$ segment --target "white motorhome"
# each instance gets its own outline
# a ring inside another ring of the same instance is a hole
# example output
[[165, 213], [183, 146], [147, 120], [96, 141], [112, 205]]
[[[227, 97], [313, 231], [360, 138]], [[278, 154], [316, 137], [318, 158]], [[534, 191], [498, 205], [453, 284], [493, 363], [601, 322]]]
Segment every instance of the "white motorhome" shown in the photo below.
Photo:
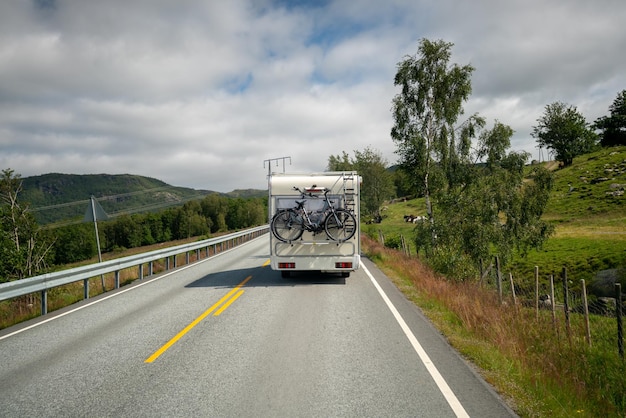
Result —
[[[336, 272], [347, 278], [351, 271], [358, 269], [360, 264], [360, 212], [359, 191], [361, 179], [356, 172], [328, 172], [303, 174], [273, 173], [269, 176], [269, 211], [270, 225], [276, 213], [299, 206], [306, 211], [306, 215], [313, 225], [321, 225], [316, 231], [306, 229], [301, 233], [296, 229], [301, 227], [302, 219], [298, 217], [300, 224], [295, 226], [294, 238], [282, 238], [274, 233], [274, 227], [270, 235], [270, 253], [271, 269], [281, 271], [282, 277], [289, 277], [292, 272], [305, 271]], [[349, 239], [334, 238], [324, 230], [323, 225], [326, 217], [331, 216], [325, 196], [335, 210], [346, 210], [353, 216]]]

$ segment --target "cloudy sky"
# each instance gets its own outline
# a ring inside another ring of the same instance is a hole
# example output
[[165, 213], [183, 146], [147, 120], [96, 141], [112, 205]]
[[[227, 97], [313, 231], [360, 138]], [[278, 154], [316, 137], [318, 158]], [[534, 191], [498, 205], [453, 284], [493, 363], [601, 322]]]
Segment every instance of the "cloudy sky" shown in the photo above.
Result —
[[[576, 106], [589, 122], [609, 113], [608, 108], [626, 84], [626, 3], [622, 0], [387, 0], [329, 0], [325, 1], [253, 0], [4, 0], [0, 2], [0, 169], [10, 168], [24, 177], [54, 172], [77, 174], [136, 174], [160, 179], [172, 185], [226, 192], [238, 188], [266, 188], [268, 167], [264, 160], [288, 156], [286, 171], [324, 171], [329, 156], [369, 148], [380, 152], [390, 165], [398, 160], [390, 133], [392, 125], [391, 102], [398, 89], [392, 84], [398, 62], [408, 55], [415, 55], [421, 38], [454, 43], [451, 62], [474, 67], [472, 96], [465, 106], [466, 116], [477, 112], [487, 118], [489, 128], [497, 120], [515, 129], [511, 149], [529, 151], [536, 160], [540, 156], [530, 132], [547, 104], [559, 101]], [[282, 172], [283, 164], [274, 165], [270, 169]]]

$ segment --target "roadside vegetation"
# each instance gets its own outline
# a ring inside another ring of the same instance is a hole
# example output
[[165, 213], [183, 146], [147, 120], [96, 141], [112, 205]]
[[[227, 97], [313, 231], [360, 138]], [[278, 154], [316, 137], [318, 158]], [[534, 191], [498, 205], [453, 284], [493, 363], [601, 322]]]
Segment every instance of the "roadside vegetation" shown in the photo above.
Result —
[[561, 312], [558, 316], [557, 329], [553, 328], [552, 319], [548, 311], [542, 311], [537, 319], [534, 310], [522, 307], [514, 308], [510, 304], [500, 304], [494, 289], [478, 286], [474, 283], [450, 280], [436, 274], [416, 257], [408, 256], [401, 251], [386, 247], [370, 237], [364, 237], [363, 252], [377, 263], [403, 293], [418, 306], [459, 352], [478, 367], [482, 375], [521, 417], [622, 417], [626, 412], [626, 363], [617, 355], [615, 319], [592, 316], [593, 344], [589, 347], [584, 338], [584, 323], [581, 315], [572, 315], [571, 329], [574, 336], [568, 340]]

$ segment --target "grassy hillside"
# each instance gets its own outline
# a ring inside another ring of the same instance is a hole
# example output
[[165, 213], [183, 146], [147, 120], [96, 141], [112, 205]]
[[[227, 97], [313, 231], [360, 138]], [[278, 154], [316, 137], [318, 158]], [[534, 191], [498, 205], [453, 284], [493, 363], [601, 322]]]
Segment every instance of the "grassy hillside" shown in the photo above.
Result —
[[566, 222], [576, 222], [590, 217], [595, 219], [609, 217], [626, 215], [626, 204], [624, 200], [624, 190], [626, 186], [626, 147], [612, 147], [576, 158], [571, 166], [555, 171], [555, 187], [545, 214], [547, 220], [561, 223]]
[[[626, 146], [605, 149], [576, 158], [572, 166], [560, 169], [553, 162], [545, 164], [554, 167], [555, 185], [543, 218], [556, 225], [556, 232], [540, 250], [532, 251], [525, 257], [518, 256], [511, 265], [504, 267], [516, 276], [531, 279], [534, 273], [534, 266], [539, 266], [541, 276], [545, 280], [552, 274], [558, 275], [565, 266], [574, 281], [584, 280], [591, 282], [599, 271], [626, 267], [626, 198], [623, 194], [626, 184]], [[383, 209], [384, 219], [381, 224], [364, 225], [364, 232], [376, 239], [380, 230], [388, 238], [397, 239], [401, 234], [408, 242], [414, 255], [415, 250], [412, 240], [413, 224], [404, 222], [403, 215], [425, 215], [425, 205], [422, 198], [390, 204]]]
[[23, 178], [23, 190], [20, 196], [20, 200], [29, 203], [32, 211], [41, 225], [58, 222], [67, 222], [82, 218], [89, 205], [89, 198], [94, 195], [107, 214], [114, 215], [160, 209], [170, 206], [181, 204], [189, 200], [199, 198], [212, 192], [172, 186], [156, 179], [133, 175], [111, 175], [105, 174], [91, 175], [53, 174], [43, 175]]
[[553, 191], [544, 215], [545, 219], [555, 224], [556, 228], [555, 234], [542, 249], [530, 252], [526, 258], [518, 258], [510, 268], [520, 274], [531, 277], [535, 265], [539, 266], [544, 278], [551, 274], [558, 274], [565, 266], [574, 283], [584, 278], [589, 284], [601, 270], [626, 268], [626, 203], [624, 193], [626, 186], [626, 146], [610, 148], [575, 158], [572, 166], [555, 170], [555, 182]]

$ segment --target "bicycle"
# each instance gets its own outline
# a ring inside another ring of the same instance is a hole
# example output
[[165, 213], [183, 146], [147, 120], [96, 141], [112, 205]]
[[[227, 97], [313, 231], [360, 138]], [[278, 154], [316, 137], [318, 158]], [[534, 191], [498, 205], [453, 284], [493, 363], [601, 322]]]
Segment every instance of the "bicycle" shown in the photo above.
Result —
[[[321, 210], [314, 213], [313, 211], [309, 212], [304, 207], [307, 200], [295, 201], [296, 205], [294, 208], [282, 209], [277, 212], [273, 217], [271, 221], [271, 230], [275, 237], [281, 241], [289, 243], [299, 239], [305, 231], [311, 232], [315, 235], [324, 231], [329, 239], [339, 242], [345, 242], [353, 237], [357, 229], [357, 221], [353, 214], [348, 210], [334, 207], [332, 202], [328, 197], [329, 189], [325, 188], [323, 190], [324, 207]], [[302, 198], [307, 197], [307, 192], [302, 190], [294, 186], [294, 190], [300, 192]], [[318, 197], [309, 192], [308, 197]]]

